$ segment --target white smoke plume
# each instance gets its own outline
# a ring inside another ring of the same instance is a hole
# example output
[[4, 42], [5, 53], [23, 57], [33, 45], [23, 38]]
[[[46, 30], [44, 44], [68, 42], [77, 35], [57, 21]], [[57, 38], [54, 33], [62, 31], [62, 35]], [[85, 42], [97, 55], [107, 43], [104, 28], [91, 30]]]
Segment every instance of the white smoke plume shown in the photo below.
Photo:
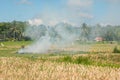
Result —
[[51, 45], [52, 47], [53, 45], [57, 47], [65, 47], [69, 45], [75, 41], [78, 36], [75, 29], [72, 25], [65, 23], [58, 23], [60, 24], [57, 24], [53, 27], [51, 27], [43, 25], [36, 26], [34, 25], [29, 26], [26, 28], [25, 35], [30, 37], [34, 42], [33, 44], [29, 45], [29, 46], [19, 50], [18, 52], [21, 53], [46, 53], [51, 49]]
[[34, 18], [36, 19], [28, 20], [28, 21], [30, 25], [35, 26], [36, 25], [37, 26], [44, 23], [43, 22], [41, 19]]

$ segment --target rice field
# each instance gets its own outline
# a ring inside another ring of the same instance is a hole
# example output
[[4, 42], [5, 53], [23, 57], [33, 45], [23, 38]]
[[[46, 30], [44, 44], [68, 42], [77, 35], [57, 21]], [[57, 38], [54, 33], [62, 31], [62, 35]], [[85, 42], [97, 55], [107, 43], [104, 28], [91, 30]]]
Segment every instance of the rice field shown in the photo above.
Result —
[[120, 68], [114, 68], [104, 67], [88, 66], [83, 65], [79, 64], [80, 65], [68, 63], [60, 63], [45, 61], [46, 62], [39, 60], [35, 61], [31, 61], [27, 59], [12, 57], [7, 58], [3, 57], [1, 58], [0, 59], [0, 80], [119, 80], [120, 78]]
[[[62, 48], [58, 50], [59, 49], [53, 48], [53, 49], [60, 51], [56, 53], [52, 53], [38, 54], [17, 54], [17, 52], [20, 48], [23, 45], [27, 45], [31, 43], [32, 42], [4, 42], [2, 43], [6, 46], [2, 47], [0, 47], [0, 80], [120, 80], [120, 54], [118, 53], [113, 53], [114, 48], [116, 45], [117, 44], [101, 44], [83, 45], [74, 45], [70, 47]], [[117, 45], [118, 50], [119, 49], [120, 49], [119, 45]]]

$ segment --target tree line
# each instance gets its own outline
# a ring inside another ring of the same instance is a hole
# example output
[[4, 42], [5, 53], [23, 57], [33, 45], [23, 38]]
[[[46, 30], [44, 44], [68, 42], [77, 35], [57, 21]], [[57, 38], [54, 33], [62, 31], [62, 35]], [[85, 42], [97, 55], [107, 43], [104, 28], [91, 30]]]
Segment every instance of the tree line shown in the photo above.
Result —
[[82, 31], [81, 37], [82, 35], [84, 39], [85, 38], [87, 40], [92, 40], [96, 38], [97, 37], [101, 37], [106, 41], [120, 41], [120, 25], [114, 26], [110, 25], [102, 26], [99, 24], [98, 24], [94, 26], [89, 26], [85, 23], [83, 23], [81, 28], [80, 28]]
[[[80, 24], [82, 25], [78, 27], [70, 25], [71, 24], [63, 23], [65, 24], [61, 23], [61, 27], [65, 27], [65, 29], [67, 29], [70, 33], [75, 32], [79, 35], [79, 40], [83, 40], [83, 41], [87, 40], [85, 41], [93, 40], [97, 37], [101, 37], [106, 41], [120, 41], [120, 25], [115, 26], [111, 25], [102, 26], [99, 24], [93, 26], [89, 25], [85, 24], [87, 23]], [[0, 41], [16, 41], [27, 40], [31, 40], [31, 38], [30, 37], [25, 35], [25, 33], [24, 33], [27, 27], [29, 27], [31, 26], [27, 23], [29, 22], [24, 21], [26, 22], [18, 21], [13, 21], [11, 22], [0, 22]], [[44, 25], [40, 25], [36, 27], [39, 27], [38, 30], [39, 28], [38, 33], [40, 30], [41, 34], [38, 36], [42, 36], [43, 35], [44, 37], [45, 31], [46, 30], [47, 30], [46, 26]], [[56, 34], [53, 27], [51, 27], [52, 33], [51, 31], [50, 35], [55, 36], [60, 36]]]
[[26, 25], [27, 27], [27, 22], [17, 21], [13, 21], [11, 22], [0, 22], [0, 40], [5, 41], [14, 41], [17, 40], [15, 41], [25, 40], [24, 32]]

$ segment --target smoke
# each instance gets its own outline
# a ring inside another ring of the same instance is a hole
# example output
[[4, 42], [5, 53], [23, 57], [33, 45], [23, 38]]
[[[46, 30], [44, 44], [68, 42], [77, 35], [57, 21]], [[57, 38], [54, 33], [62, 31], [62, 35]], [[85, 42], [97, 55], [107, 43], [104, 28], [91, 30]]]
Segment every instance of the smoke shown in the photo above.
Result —
[[[26, 28], [24, 34], [25, 36], [29, 37], [33, 40], [33, 44], [30, 45], [24, 48], [22, 48], [17, 52], [20, 53], [47, 53], [52, 51], [61, 50], [65, 49], [66, 52], [69, 47], [70, 51], [72, 50], [75, 51], [88, 51], [90, 49], [91, 45], [88, 46], [88, 44], [86, 45], [87, 41], [89, 43], [94, 43], [95, 38], [98, 37], [100, 37], [107, 38], [105, 37], [109, 35], [106, 35], [108, 31], [111, 31], [110, 34], [113, 34], [112, 30], [113, 28], [102, 26], [100, 24], [94, 25], [96, 26], [92, 26], [85, 24], [85, 23], [80, 26], [82, 27], [76, 27], [70, 24], [63, 22], [59, 23], [54, 26], [48, 26], [41, 24], [41, 21], [39, 26], [38, 24], [40, 23], [37, 22], [37, 24], [31, 25], [31, 24], [27, 27]], [[72, 48], [75, 46], [77, 46], [76, 43], [78, 43], [80, 47], [75, 49]], [[34, 22], [33, 23], [37, 21], [32, 20], [30, 20]], [[85, 45], [80, 45], [81, 43]], [[114, 37], [111, 38], [114, 39]], [[76, 44], [74, 45], [73, 45], [74, 43]]]
[[28, 21], [30, 25], [35, 26], [36, 25], [37, 26], [44, 23], [43, 22], [42, 20], [38, 18], [38, 20], [36, 17], [35, 19], [29, 20]]
[[44, 53], [48, 51], [51, 45], [50, 38], [48, 35], [46, 35], [31, 45], [25, 48], [19, 50], [19, 53]]
[[40, 26], [31, 25], [27, 27], [24, 33], [25, 33], [25, 36], [27, 36], [31, 38], [31, 39], [35, 42], [27, 47], [23, 48], [18, 51], [20, 53], [46, 53], [53, 48], [51, 47], [54, 46], [57, 48], [59, 48], [63, 47], [61, 48], [71, 45], [76, 40], [78, 36], [76, 32], [76, 30], [72, 25], [65, 23], [61, 22], [63, 23], [56, 24], [56, 25], [52, 27], [43, 25], [38, 25]]

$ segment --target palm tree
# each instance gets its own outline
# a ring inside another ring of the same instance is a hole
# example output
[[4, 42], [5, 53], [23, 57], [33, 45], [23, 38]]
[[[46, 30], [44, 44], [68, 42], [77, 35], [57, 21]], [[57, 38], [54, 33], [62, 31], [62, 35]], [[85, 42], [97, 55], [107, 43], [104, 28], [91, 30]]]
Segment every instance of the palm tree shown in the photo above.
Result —
[[86, 40], [85, 41], [89, 39], [90, 30], [89, 26], [88, 28], [86, 23], [83, 23], [81, 29], [81, 34], [82, 40]]

